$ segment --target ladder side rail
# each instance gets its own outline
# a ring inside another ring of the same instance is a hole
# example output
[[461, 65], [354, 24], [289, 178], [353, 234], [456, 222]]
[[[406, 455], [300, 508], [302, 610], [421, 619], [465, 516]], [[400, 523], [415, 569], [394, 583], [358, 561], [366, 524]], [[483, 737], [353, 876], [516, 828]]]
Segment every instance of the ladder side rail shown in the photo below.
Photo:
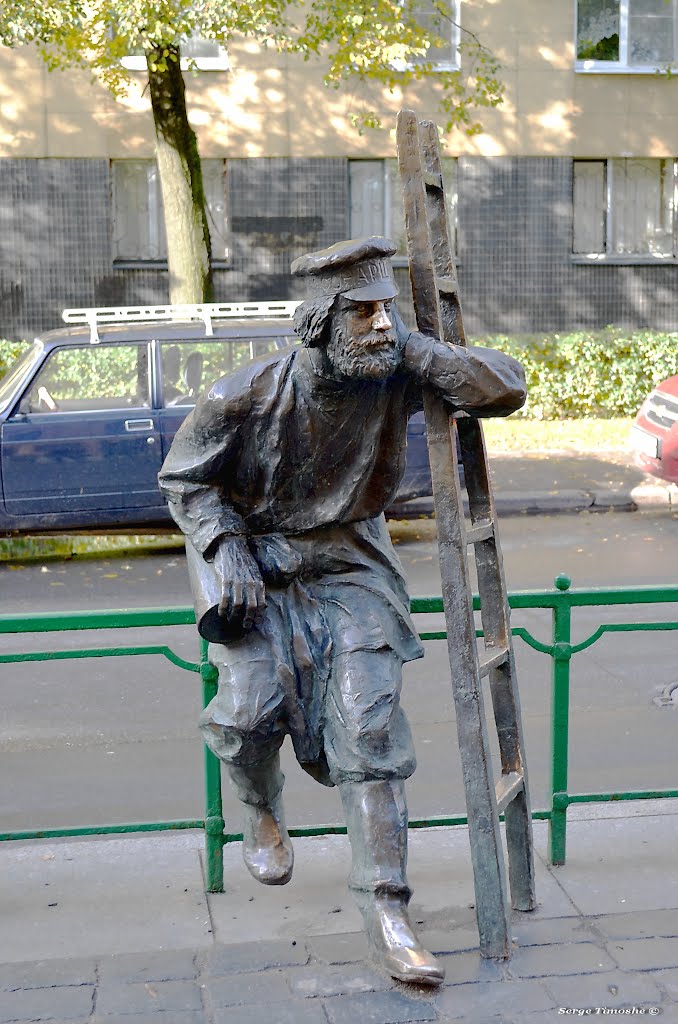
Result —
[[494, 524], [492, 536], [474, 545], [479, 594], [481, 599], [481, 617], [486, 645], [507, 648], [507, 658], [503, 665], [490, 671], [489, 680], [493, 711], [499, 744], [502, 776], [519, 771], [523, 778], [523, 787], [505, 807], [506, 838], [512, 907], [527, 912], [536, 906], [534, 860], [531, 811], [519, 693], [516, 681], [515, 661], [503, 564], [487, 457], [481, 421], [467, 416], [457, 422], [466, 485], [472, 522], [488, 520]]
[[514, 658], [502, 554], [498, 538], [497, 524], [482, 428], [479, 420], [468, 418], [459, 422], [458, 426], [467, 491], [474, 519], [491, 519], [495, 525], [493, 536], [474, 545], [479, 592], [481, 599], [480, 611], [486, 646], [500, 648], [505, 647], [508, 652], [506, 665], [489, 673], [494, 714], [499, 741], [503, 773], [524, 769], [523, 743], [518, 688], [514, 685], [515, 675]]
[[[420, 122], [420, 138], [425, 167], [426, 206], [436, 276], [456, 280], [456, 268], [451, 254], [437, 133], [433, 121]], [[479, 574], [479, 589], [481, 596], [481, 615], [486, 646], [502, 648], [511, 645], [506, 594], [495, 537], [475, 546], [475, 557]], [[487, 460], [481, 424], [477, 420], [465, 419], [458, 424], [465, 442], [462, 451], [462, 460], [469, 473], [466, 482], [472, 521], [489, 520], [496, 525]], [[522, 769], [517, 723], [508, 706], [506, 687], [499, 685], [498, 678], [504, 671], [500, 669], [490, 673], [492, 698], [499, 740], [503, 772]], [[453, 297], [440, 296], [441, 317], [447, 324], [447, 340], [466, 343], [458, 291]], [[449, 315], [444, 317], [445, 306]], [[497, 685], [492, 687], [492, 677]]]
[[[490, 776], [491, 758], [480, 678], [473, 614], [462, 501], [449, 415], [444, 403], [429, 389], [425, 389], [424, 403], [439, 544], [443, 602], [448, 634], [448, 652], [457, 718], [458, 740], [467, 805], [481, 953], [487, 957], [506, 957], [510, 949], [508, 914], [505, 892], [503, 853], [499, 839], [499, 826], [494, 787]], [[419, 329], [424, 333], [441, 336], [436, 277], [429, 232], [418, 123], [414, 112], [401, 111], [398, 117], [398, 156], [405, 200], [405, 218], [413, 296]]]
[[450, 235], [444, 189], [437, 131], [434, 121], [421, 121], [419, 128], [422, 155], [426, 170], [425, 181], [427, 216], [429, 227], [429, 238], [437, 282], [446, 278], [454, 292], [438, 293], [440, 329], [439, 337], [443, 340], [455, 344], [466, 346], [466, 339], [458, 290], [457, 272], [449, 241]]

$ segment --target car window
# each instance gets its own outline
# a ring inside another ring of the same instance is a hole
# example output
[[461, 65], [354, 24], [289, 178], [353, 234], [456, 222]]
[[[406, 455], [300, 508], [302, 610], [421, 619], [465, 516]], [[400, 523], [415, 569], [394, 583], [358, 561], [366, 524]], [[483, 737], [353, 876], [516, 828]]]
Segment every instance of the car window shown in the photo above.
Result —
[[36, 340], [26, 351], [22, 353], [9, 369], [0, 382], [0, 413], [4, 412], [16, 396], [15, 393], [23, 380], [29, 373], [42, 356], [43, 346], [42, 341]]
[[163, 406], [194, 405], [200, 392], [221, 377], [257, 358], [284, 348], [293, 342], [294, 336], [275, 336], [227, 340], [163, 342], [160, 346]]
[[133, 407], [146, 407], [150, 406], [147, 347], [138, 345], [91, 346], [59, 349], [53, 352], [31, 386], [28, 398], [30, 412], [87, 411]]

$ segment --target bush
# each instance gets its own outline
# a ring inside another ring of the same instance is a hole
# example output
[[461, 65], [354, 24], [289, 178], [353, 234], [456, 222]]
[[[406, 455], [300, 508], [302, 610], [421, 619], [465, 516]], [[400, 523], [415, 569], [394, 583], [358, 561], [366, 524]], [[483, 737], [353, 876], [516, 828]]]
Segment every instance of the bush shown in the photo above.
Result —
[[24, 341], [12, 341], [0, 339], [0, 379], [5, 375], [7, 371], [18, 357], [27, 347], [28, 343]]
[[477, 340], [481, 344], [498, 348], [519, 360], [525, 366], [528, 388], [528, 402], [519, 415], [534, 419], [607, 418], [634, 416], [646, 396], [658, 382], [678, 372], [678, 333], [664, 333], [645, 331], [629, 332], [615, 326], [596, 331], [583, 331], [545, 336], [498, 336]]

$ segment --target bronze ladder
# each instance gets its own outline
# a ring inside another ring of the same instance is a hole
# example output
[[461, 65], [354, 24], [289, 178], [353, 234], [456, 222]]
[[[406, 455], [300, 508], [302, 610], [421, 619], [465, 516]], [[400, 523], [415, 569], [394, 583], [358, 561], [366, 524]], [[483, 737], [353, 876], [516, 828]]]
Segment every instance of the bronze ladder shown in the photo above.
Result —
[[[499, 815], [504, 814], [512, 908], [526, 912], [535, 908], [533, 841], [525, 755], [503, 566], [482, 427], [478, 419], [451, 413], [431, 389], [425, 388], [424, 405], [437, 525], [443, 599], [459, 746], [466, 799], [481, 955], [501, 959], [510, 956], [509, 916]], [[432, 121], [418, 122], [415, 112], [402, 109], [398, 115], [397, 142], [414, 304], [419, 331], [454, 344], [466, 346], [454, 260], [451, 253], [437, 129]], [[489, 682], [501, 762], [501, 776], [494, 785], [482, 684], [485, 675]], [[474, 549], [484, 640], [481, 650], [476, 639], [468, 551]], [[465, 521], [457, 462], [456, 436], [459, 442], [469, 508], [470, 526]]]

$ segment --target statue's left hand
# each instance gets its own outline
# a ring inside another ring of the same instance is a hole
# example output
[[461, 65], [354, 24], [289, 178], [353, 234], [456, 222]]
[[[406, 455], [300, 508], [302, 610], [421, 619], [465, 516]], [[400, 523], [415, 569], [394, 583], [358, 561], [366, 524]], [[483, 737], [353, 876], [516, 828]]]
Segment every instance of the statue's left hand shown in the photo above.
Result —
[[302, 557], [283, 535], [278, 533], [254, 537], [250, 538], [250, 547], [265, 580], [278, 585], [286, 585], [299, 574], [302, 564]]

